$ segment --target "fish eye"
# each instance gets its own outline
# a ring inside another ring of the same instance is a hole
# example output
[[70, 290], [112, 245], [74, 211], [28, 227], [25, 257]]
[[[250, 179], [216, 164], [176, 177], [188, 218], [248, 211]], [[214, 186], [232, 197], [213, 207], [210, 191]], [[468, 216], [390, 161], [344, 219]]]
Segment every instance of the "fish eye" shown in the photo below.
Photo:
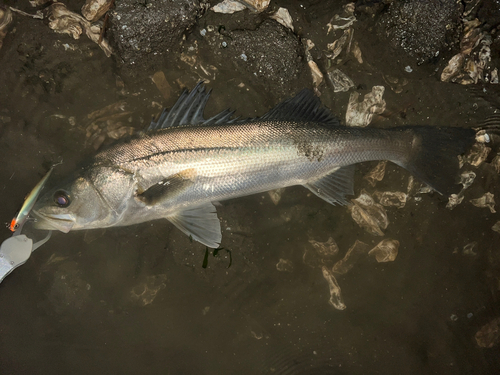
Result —
[[57, 191], [54, 195], [54, 202], [60, 207], [68, 207], [70, 203], [70, 201], [69, 197], [67, 193], [63, 191]]

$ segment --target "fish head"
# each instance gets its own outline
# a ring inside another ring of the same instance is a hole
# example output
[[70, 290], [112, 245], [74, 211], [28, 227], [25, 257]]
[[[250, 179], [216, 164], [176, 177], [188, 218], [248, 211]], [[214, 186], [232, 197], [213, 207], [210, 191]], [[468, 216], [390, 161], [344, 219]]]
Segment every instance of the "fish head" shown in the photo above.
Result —
[[66, 233], [71, 230], [88, 229], [108, 226], [105, 221], [109, 218], [110, 210], [105, 198], [96, 187], [90, 178], [83, 176], [77, 176], [76, 178], [70, 179], [64, 183], [58, 184], [41, 196], [35, 205], [32, 212], [36, 219], [35, 226], [37, 229], [52, 230], [58, 230]]

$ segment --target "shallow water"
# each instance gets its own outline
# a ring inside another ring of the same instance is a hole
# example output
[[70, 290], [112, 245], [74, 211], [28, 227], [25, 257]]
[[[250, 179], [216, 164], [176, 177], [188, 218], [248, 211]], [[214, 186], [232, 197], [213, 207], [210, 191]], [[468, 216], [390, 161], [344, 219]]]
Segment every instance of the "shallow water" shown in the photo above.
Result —
[[[130, 227], [88, 232], [57, 233], [22, 266], [0, 283], [0, 367], [3, 373], [157, 373], [180, 374], [266, 373], [289, 374], [421, 374], [494, 373], [500, 364], [497, 345], [490, 349], [479, 348], [473, 336], [482, 326], [498, 316], [499, 234], [490, 229], [499, 217], [485, 208], [474, 207], [469, 201], [488, 191], [499, 196], [498, 175], [488, 163], [477, 167], [465, 166], [477, 174], [474, 184], [465, 193], [465, 201], [453, 210], [446, 209], [447, 200], [435, 194], [421, 194], [421, 201], [411, 197], [403, 209], [387, 208], [389, 224], [383, 237], [372, 236], [352, 220], [347, 208], [330, 206], [301, 187], [287, 188], [276, 206], [267, 193], [224, 202], [217, 208], [223, 229], [223, 249], [215, 256], [209, 254], [207, 268], [203, 268], [205, 247], [193, 242], [165, 220]], [[136, 129], [142, 129], [159, 110], [152, 101], [171, 106], [181, 91], [176, 78], [191, 88], [199, 78], [187, 65], [168, 63], [163, 70], [174, 92], [166, 101], [150, 80], [118, 87], [113, 65], [94, 44], [84, 38], [78, 41], [51, 32], [43, 23], [16, 16], [15, 33], [7, 37], [0, 52], [0, 159], [4, 167], [0, 171], [0, 221], [9, 222], [25, 196], [53, 163], [62, 158], [64, 162], [54, 170], [53, 178], [64, 175], [94, 149], [85, 143], [86, 114], [125, 99]], [[366, 64], [345, 63], [344, 69], [364, 95], [374, 84], [386, 85], [387, 116], [374, 119], [377, 126], [415, 124], [473, 126], [494, 111], [488, 102], [472, 95], [466, 87], [438, 82], [437, 66], [423, 65], [406, 74], [407, 57], [389, 53], [360, 20], [356, 33]], [[401, 242], [395, 262], [377, 263], [370, 257], [361, 258], [347, 274], [337, 277], [346, 307], [342, 312], [329, 305], [330, 293], [320, 265], [304, 261], [304, 253], [314, 250], [309, 240], [325, 242], [332, 236], [341, 251], [324, 264], [330, 267], [359, 239], [372, 247], [386, 237]], [[268, 101], [273, 89], [269, 86], [265, 95], [256, 90], [251, 78], [222, 70], [209, 85], [214, 89], [208, 108], [209, 115], [230, 106], [243, 116], [260, 115], [277, 103]], [[357, 168], [355, 190], [406, 191], [409, 173], [389, 164], [385, 178], [372, 189], [363, 177], [377, 163], [365, 163]], [[309, 9], [307, 17], [298, 22], [318, 45], [326, 41], [324, 26], [339, 7], [329, 7], [320, 2]], [[330, 86], [322, 87], [322, 101], [343, 119], [350, 92], [335, 95]], [[382, 75], [404, 77], [409, 81], [400, 95], [389, 89]], [[476, 254], [464, 254], [462, 248], [476, 240]], [[285, 272], [276, 269], [281, 258], [289, 262]], [[0, 241], [11, 235], [6, 228]], [[76, 125], [70, 125], [69, 117], [75, 117]]]

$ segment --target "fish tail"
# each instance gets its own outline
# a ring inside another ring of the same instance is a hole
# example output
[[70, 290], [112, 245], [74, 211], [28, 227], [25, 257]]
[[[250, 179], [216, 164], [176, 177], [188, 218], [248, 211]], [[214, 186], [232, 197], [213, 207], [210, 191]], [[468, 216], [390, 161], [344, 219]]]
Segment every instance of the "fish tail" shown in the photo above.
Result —
[[449, 127], [437, 127], [415, 126], [410, 128], [414, 135], [409, 156], [405, 162], [397, 163], [406, 169], [416, 177], [427, 184], [441, 194], [448, 195], [452, 193], [454, 186], [457, 182], [459, 171], [459, 163], [458, 156], [466, 152], [472, 145], [475, 141], [476, 132], [472, 129]]

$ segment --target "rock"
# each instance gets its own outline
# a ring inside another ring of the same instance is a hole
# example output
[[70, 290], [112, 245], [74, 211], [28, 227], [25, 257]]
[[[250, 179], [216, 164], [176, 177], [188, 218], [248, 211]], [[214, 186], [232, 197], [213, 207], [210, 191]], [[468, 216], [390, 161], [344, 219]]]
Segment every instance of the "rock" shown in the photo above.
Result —
[[328, 77], [334, 89], [334, 92], [344, 92], [348, 91], [351, 87], [354, 87], [354, 82], [344, 73], [339, 69], [336, 68], [334, 69], [328, 73]]
[[275, 20], [292, 31], [294, 31], [293, 22], [293, 20], [289, 12], [286, 8], [280, 7], [274, 14], [269, 17]]
[[351, 93], [346, 113], [346, 125], [364, 127], [368, 125], [372, 120], [374, 114], [380, 114], [384, 112], [386, 107], [386, 101], [382, 98], [385, 90], [384, 86], [374, 86], [371, 92], [365, 95], [362, 102], [358, 101], [360, 94], [356, 92]]
[[102, 30], [100, 26], [91, 24], [90, 22], [80, 15], [69, 10], [63, 3], [56, 2], [43, 10], [46, 14], [45, 18], [48, 19], [48, 27], [58, 33], [67, 34], [71, 36], [75, 39], [79, 39], [81, 34], [85, 33], [89, 39], [98, 44], [105, 53], [108, 58], [114, 52], [106, 40], [101, 38], [101, 32]]
[[460, 168], [466, 163], [467, 163], [475, 167], [477, 167], [483, 163], [487, 158], [491, 150], [492, 149], [488, 147], [483, 143], [476, 142], [465, 156], [459, 156]]
[[211, 10], [217, 13], [222, 13], [231, 14], [243, 10], [247, 8], [253, 11], [257, 12], [261, 12], [265, 10], [269, 6], [270, 0], [225, 0], [212, 7]]
[[197, 19], [203, 13], [205, 1], [195, 0], [159, 0], [145, 3], [132, 0], [123, 0], [115, 3], [115, 7], [110, 14], [110, 25], [108, 31], [109, 39], [117, 54], [117, 62], [129, 76], [136, 76], [144, 70], [154, 72], [160, 70], [160, 66], [165, 62], [166, 55], [175, 50], [179, 49], [184, 33], [194, 25]]
[[263, 21], [255, 30], [235, 30], [229, 33], [228, 47], [223, 49], [222, 57], [227, 56], [232, 62], [235, 67], [245, 75], [249, 73], [255, 76], [257, 80], [266, 81], [266, 86], [270, 86], [275, 88], [277, 96], [286, 97], [293, 93], [298, 85], [297, 81], [302, 73], [306, 71], [306, 61], [304, 53], [304, 47], [295, 34], [274, 20], [268, 20]]
[[443, 50], [448, 50], [455, 41], [451, 39], [454, 34], [462, 12], [462, 4], [454, 0], [432, 1], [410, 0], [408, 1], [394, 1], [390, 3], [388, 11], [381, 17], [378, 23], [378, 32], [380, 37], [387, 38], [389, 45], [394, 48], [401, 49], [416, 59], [417, 65], [428, 61], [436, 56]]
[[211, 10], [217, 13], [231, 14], [236, 12], [241, 11], [247, 8], [245, 5], [237, 1], [233, 0], [225, 0], [222, 2], [217, 4], [211, 8]]
[[87, 0], [82, 7], [82, 14], [88, 21], [93, 22], [97, 21], [99, 19], [110, 9], [113, 4], [114, 0]]
[[316, 63], [312, 60], [311, 60], [307, 62], [310, 69], [314, 87], [319, 87], [323, 81], [323, 75], [320, 70]]

